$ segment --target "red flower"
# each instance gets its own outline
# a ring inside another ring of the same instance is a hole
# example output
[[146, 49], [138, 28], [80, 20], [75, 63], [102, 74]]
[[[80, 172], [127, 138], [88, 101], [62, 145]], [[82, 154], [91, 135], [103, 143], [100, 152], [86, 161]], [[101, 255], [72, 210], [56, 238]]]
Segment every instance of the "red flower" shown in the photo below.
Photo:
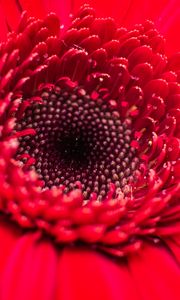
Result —
[[[96, 18], [94, 9], [85, 4], [74, 17], [69, 28], [59, 33], [60, 24], [57, 16], [53, 12], [43, 19], [29, 18], [23, 13], [20, 23], [16, 31], [8, 34], [8, 39], [0, 47], [1, 86], [0, 119], [0, 174], [1, 178], [0, 199], [1, 222], [0, 237], [2, 244], [0, 252], [0, 299], [116, 299], [179, 299], [180, 256], [179, 245], [180, 230], [179, 225], [179, 196], [180, 192], [179, 175], [179, 54], [167, 58], [165, 54], [165, 42], [151, 21], [145, 21], [129, 30], [121, 27], [111, 18]], [[9, 28], [15, 24], [21, 9], [35, 4], [16, 1], [17, 14], [7, 14], [7, 21]], [[69, 19], [65, 18], [63, 23], [68, 26]], [[161, 20], [156, 21], [157, 25], [163, 22], [161, 14]]]

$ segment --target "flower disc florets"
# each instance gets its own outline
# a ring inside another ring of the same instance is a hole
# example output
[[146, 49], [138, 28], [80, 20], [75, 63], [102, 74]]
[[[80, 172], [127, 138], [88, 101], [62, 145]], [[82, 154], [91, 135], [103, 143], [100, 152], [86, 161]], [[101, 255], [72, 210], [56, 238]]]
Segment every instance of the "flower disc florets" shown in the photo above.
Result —
[[149, 21], [142, 25], [137, 25], [130, 32], [124, 28], [118, 28], [112, 18], [97, 19], [94, 11], [89, 5], [84, 5], [72, 22], [72, 26], [63, 35], [59, 33], [60, 24], [58, 18], [53, 14], [48, 15], [45, 20], [36, 20], [23, 14], [18, 30], [9, 34], [7, 42], [1, 45], [0, 51], [1, 69], [0, 92], [1, 96], [0, 109], [1, 134], [0, 163], [1, 188], [0, 193], [0, 209], [2, 213], [8, 215], [22, 227], [44, 231], [60, 244], [79, 242], [94, 244], [100, 249], [114, 255], [121, 256], [139, 248], [144, 239], [154, 240], [163, 239], [171, 233], [178, 231], [177, 221], [180, 215], [178, 203], [179, 189], [179, 124], [180, 110], [178, 76], [178, 54], [169, 59], [164, 54], [164, 40]]
[[127, 183], [134, 180], [133, 174], [138, 164], [138, 159], [135, 155], [136, 150], [130, 145], [132, 137], [129, 120], [121, 122], [118, 110], [111, 107], [110, 103], [103, 101], [100, 95], [97, 99], [93, 99], [93, 95], [88, 95], [84, 89], [76, 87], [62, 89], [56, 86], [50, 92], [42, 91], [40, 95], [44, 103], [32, 105], [28, 108], [22, 120], [17, 124], [16, 129], [18, 133], [29, 128], [35, 130], [35, 136], [25, 136], [19, 139], [20, 143], [17, 154], [17, 158], [27, 160], [27, 154], [35, 159], [34, 164], [35, 169], [48, 188], [55, 186], [64, 185], [66, 192], [75, 188], [77, 181], [82, 182], [83, 198], [88, 199], [93, 192], [97, 194], [99, 200], [106, 196], [109, 184], [112, 183], [126, 194], [129, 187]]

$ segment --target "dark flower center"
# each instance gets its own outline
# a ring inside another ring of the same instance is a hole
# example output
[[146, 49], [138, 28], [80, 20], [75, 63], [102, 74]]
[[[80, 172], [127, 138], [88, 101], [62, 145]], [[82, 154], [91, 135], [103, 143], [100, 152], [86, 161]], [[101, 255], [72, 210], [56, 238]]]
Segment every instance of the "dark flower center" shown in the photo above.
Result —
[[137, 167], [138, 163], [138, 159], [135, 155], [135, 149], [131, 147], [132, 133], [128, 120], [122, 122], [119, 113], [103, 100], [99, 98], [95, 99], [86, 93], [84, 89], [76, 88], [72, 91], [62, 90], [58, 87], [50, 92], [43, 92], [41, 96], [43, 100], [43, 104], [34, 104], [27, 109], [20, 123], [16, 126], [17, 131], [32, 127], [37, 133], [33, 136], [29, 136], [21, 137], [17, 157], [21, 158], [24, 153], [30, 154], [35, 160], [34, 166], [41, 179], [44, 181], [46, 187], [50, 188], [53, 186], [65, 185], [65, 193], [76, 187], [77, 182], [81, 182], [85, 200], [89, 197], [92, 192], [97, 193], [101, 199], [105, 196], [108, 191], [110, 183], [114, 183], [116, 187], [121, 189], [124, 193], [128, 193], [128, 183], [134, 179], [133, 174]]

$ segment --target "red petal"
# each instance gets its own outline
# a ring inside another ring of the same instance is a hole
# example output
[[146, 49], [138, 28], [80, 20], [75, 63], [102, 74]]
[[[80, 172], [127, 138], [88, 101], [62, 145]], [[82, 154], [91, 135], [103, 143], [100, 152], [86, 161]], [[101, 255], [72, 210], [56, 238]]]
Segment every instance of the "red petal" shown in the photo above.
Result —
[[18, 240], [20, 235], [20, 231], [16, 230], [16, 228], [15, 228], [6, 222], [5, 222], [3, 218], [1, 216], [0, 221], [0, 239], [1, 243], [0, 250], [0, 279], [1, 281], [1, 277], [2, 271], [4, 268], [6, 264], [8, 258], [13, 248]]
[[166, 248], [155, 245], [153, 246], [149, 244], [144, 246], [143, 248], [139, 250], [138, 254], [133, 255], [130, 259], [130, 268], [132, 272], [137, 288], [141, 293], [142, 298], [148, 300], [156, 299], [159, 300], [167, 300], [169, 299], [178, 300], [180, 297], [179, 281], [180, 277], [180, 270], [177, 264], [172, 255], [168, 252]]
[[0, 40], [6, 40], [6, 38], [8, 31], [6, 19], [2, 9], [0, 9], [0, 29], [1, 27], [0, 34]]
[[166, 52], [169, 54], [173, 53], [174, 51], [178, 51], [180, 46], [180, 40], [177, 38], [180, 27], [180, 20], [179, 15], [180, 17], [180, 12], [179, 1], [177, 0], [173, 0], [175, 1], [167, 1], [167, 5], [162, 10], [157, 21], [157, 27], [164, 36], [166, 39], [166, 46], [165, 44]]
[[[15, 28], [16, 28], [19, 22], [22, 10], [21, 9], [19, 5], [18, 6], [19, 1], [13, 0], [1, 0], [0, 8], [1, 12], [3, 12], [5, 20], [6, 20], [6, 25], [8, 30], [10, 31]], [[13, 12], [12, 14], [12, 10], [13, 8]]]
[[20, 238], [17, 242], [10, 255], [5, 268], [2, 278], [2, 284], [0, 292], [0, 299], [5, 300], [47, 300], [52, 299], [54, 295], [54, 291], [55, 279], [56, 272], [55, 272], [57, 263], [55, 251], [53, 247], [50, 243], [46, 242], [36, 243], [36, 236], [31, 234], [26, 234]]
[[90, 300], [120, 300], [118, 299], [127, 300], [138, 300], [137, 294], [130, 275], [128, 271], [128, 267], [124, 261], [117, 263], [106, 257], [93, 251], [89, 251], [85, 249], [75, 249], [65, 249], [59, 260], [58, 270], [57, 295], [56, 300], [79, 300], [83, 299]]
[[178, 262], [180, 263], [180, 236], [176, 235], [178, 236], [174, 236], [173, 238], [173, 236], [167, 239], [166, 242], [169, 247], [174, 255]]

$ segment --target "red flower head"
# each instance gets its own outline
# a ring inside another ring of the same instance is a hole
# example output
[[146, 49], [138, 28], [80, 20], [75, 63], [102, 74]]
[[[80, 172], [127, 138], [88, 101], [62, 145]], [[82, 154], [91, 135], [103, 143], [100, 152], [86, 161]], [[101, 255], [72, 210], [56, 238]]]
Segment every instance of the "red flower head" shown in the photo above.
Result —
[[[1, 178], [0, 197], [0, 209], [4, 222], [8, 222], [23, 233], [25, 241], [20, 240], [25, 249], [30, 249], [34, 243], [41, 242], [39, 253], [50, 255], [55, 275], [55, 251], [69, 253], [68, 259], [74, 261], [73, 256], [88, 255], [83, 247], [92, 249], [92, 259], [102, 263], [105, 259], [99, 254], [95, 255], [94, 251], [108, 253], [107, 264], [112, 273], [118, 272], [110, 259], [125, 263], [128, 259], [133, 273], [138, 260], [135, 255], [143, 257], [145, 249], [147, 255], [158, 257], [160, 268], [165, 268], [160, 255], [168, 256], [164, 249], [165, 245], [173, 251], [174, 259], [179, 260], [178, 236], [180, 231], [179, 219], [180, 215], [179, 198], [180, 193], [179, 172], [180, 134], [179, 69], [179, 55], [175, 54], [169, 58], [165, 55], [165, 41], [151, 21], [136, 25], [130, 30], [120, 26], [111, 17], [97, 18], [94, 9], [87, 4], [82, 6], [77, 14], [73, 16], [70, 27], [61, 33], [59, 18], [52, 12], [43, 19], [29, 18], [24, 12], [17, 30], [8, 34], [7, 41], [0, 44], [0, 174]], [[173, 259], [175, 277], [173, 288], [175, 293], [172, 299], [179, 299], [175, 281], [180, 272]], [[117, 295], [109, 298], [105, 291], [100, 291], [99, 299], [116, 299]], [[12, 298], [5, 290], [3, 299], [16, 299], [18, 292]], [[5, 275], [1, 278], [13, 281], [5, 266]], [[168, 295], [173, 295], [170, 287], [163, 299], [170, 299]], [[126, 289], [127, 299], [136, 299], [134, 292], [132, 297]], [[149, 299], [160, 294], [152, 294]], [[77, 299], [65, 297], [57, 299]], [[158, 254], [153, 254], [156, 248]], [[141, 272], [141, 262], [139, 266]]]

